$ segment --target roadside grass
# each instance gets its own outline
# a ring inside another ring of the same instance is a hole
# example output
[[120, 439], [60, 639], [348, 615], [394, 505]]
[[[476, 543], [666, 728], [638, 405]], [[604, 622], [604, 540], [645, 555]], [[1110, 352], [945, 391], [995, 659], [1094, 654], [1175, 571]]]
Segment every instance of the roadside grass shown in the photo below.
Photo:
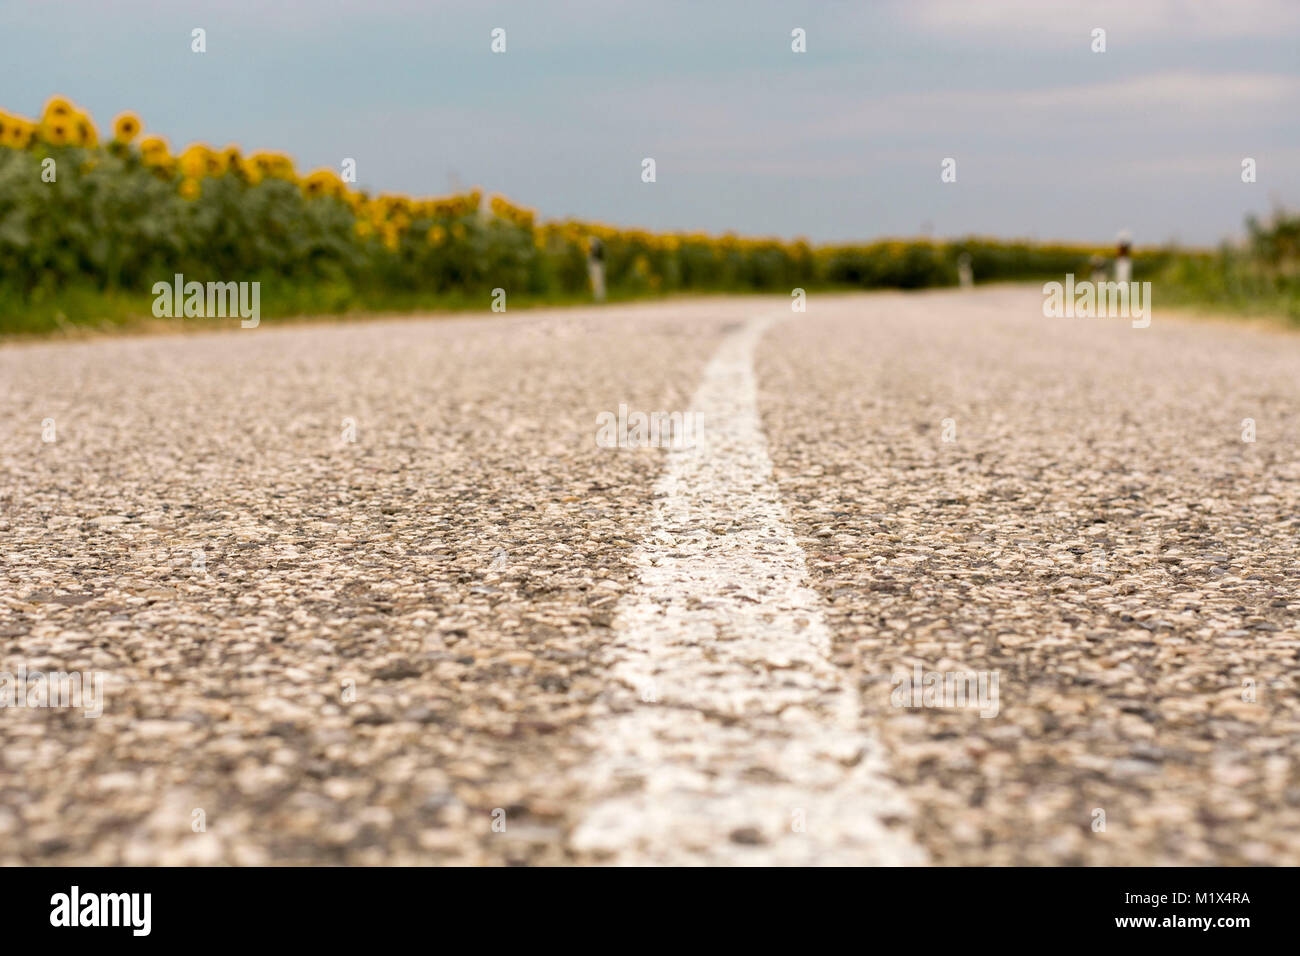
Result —
[[[195, 332], [239, 328], [239, 317], [156, 318], [152, 313], [153, 295], [144, 292], [75, 286], [50, 293], [42, 290], [26, 301], [0, 285], [0, 341], [37, 338], [78, 338], [114, 334]], [[1152, 281], [1158, 307], [1174, 307], [1182, 313], [1217, 318], [1259, 319], [1300, 329], [1300, 282], [1189, 257], [1173, 262], [1157, 273], [1137, 276]], [[345, 285], [277, 280], [262, 285], [261, 323], [274, 325], [307, 321], [317, 322], [439, 314], [491, 313], [492, 292], [469, 293], [458, 290], [440, 294], [414, 290], [358, 290]], [[665, 301], [713, 296], [776, 296], [772, 291], [740, 288], [659, 291], [611, 289], [606, 304]], [[589, 292], [514, 293], [507, 298], [508, 311], [594, 305]], [[837, 283], [808, 288], [808, 295], [843, 294], [868, 291], [854, 284]], [[980, 283], [978, 287], [989, 285], [1030, 285], [1038, 281], [1021, 279]], [[927, 291], [923, 288], [893, 291]]]
[[[79, 338], [113, 334], [198, 332], [240, 328], [240, 317], [155, 317], [152, 313], [153, 295], [125, 290], [103, 291], [87, 287], [74, 287], [26, 301], [0, 288], [0, 341], [40, 338]], [[262, 287], [261, 325], [278, 325], [302, 321], [320, 322], [427, 315], [480, 313], [492, 316], [490, 290], [474, 294], [458, 291], [439, 294], [409, 290], [361, 292], [341, 287], [322, 287], [312, 284], [289, 284], [281, 280]], [[508, 311], [595, 305], [589, 292], [516, 293], [507, 297]], [[607, 305], [747, 294], [767, 294], [743, 290], [676, 290], [665, 292], [612, 290], [605, 301]], [[816, 290], [821, 293], [862, 291], [848, 285]]]
[[1210, 315], [1273, 319], [1300, 328], [1300, 277], [1230, 258], [1211, 262], [1184, 260], [1175, 262], [1156, 278], [1153, 288], [1162, 305], [1173, 306]]

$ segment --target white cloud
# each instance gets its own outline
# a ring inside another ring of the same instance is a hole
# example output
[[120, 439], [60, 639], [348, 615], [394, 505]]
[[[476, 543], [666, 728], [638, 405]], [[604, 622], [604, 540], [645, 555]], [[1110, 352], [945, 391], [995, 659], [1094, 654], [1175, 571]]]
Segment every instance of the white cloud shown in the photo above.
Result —
[[948, 131], [974, 131], [995, 120], [999, 130], [1033, 137], [1051, 128], [1086, 122], [1101, 122], [1117, 130], [1140, 128], [1145, 138], [1194, 126], [1220, 129], [1250, 124], [1265, 131], [1291, 123], [1300, 95], [1300, 76], [1282, 74], [1165, 72], [1087, 84], [1031, 89], [1001, 90], [937, 90], [891, 94], [863, 102], [845, 102], [839, 109], [823, 110], [824, 119], [812, 126], [817, 135], [831, 137], [856, 131], [874, 136], [886, 131], [928, 137]]
[[900, 5], [902, 19], [922, 28], [940, 32], [998, 32], [1023, 38], [1031, 33], [1054, 38], [1074, 37], [1086, 42], [1093, 27], [1106, 28], [1110, 44], [1141, 38], [1145, 42], [1186, 38], [1265, 37], [1300, 28], [1300, 4], [1290, 0], [1089, 0], [1088, 4], [1048, 0], [924, 0]]

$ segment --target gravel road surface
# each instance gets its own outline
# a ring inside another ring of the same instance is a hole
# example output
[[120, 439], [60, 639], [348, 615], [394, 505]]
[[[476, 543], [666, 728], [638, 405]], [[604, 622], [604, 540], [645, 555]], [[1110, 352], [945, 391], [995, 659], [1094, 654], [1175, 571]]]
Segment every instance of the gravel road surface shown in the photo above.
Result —
[[[1300, 864], [1300, 674], [1296, 554], [1300, 512], [1300, 337], [1285, 331], [1171, 317], [1156, 307], [1149, 329], [1118, 319], [1044, 319], [1037, 289], [991, 288], [975, 291], [811, 297], [804, 315], [779, 298], [727, 298], [478, 317], [314, 325], [0, 347], [0, 864], [550, 864], [573, 863]], [[620, 410], [701, 413], [696, 447], [610, 447], [597, 440], [597, 416]], [[52, 672], [102, 681], [102, 698], [48, 707]]]

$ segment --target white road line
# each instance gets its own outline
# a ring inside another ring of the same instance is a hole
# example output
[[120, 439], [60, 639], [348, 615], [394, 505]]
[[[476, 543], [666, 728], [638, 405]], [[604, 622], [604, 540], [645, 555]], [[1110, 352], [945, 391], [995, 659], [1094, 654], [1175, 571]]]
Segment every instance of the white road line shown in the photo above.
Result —
[[885, 818], [908, 819], [910, 812], [902, 793], [884, 775], [881, 748], [860, 722], [857, 691], [828, 660], [832, 641], [815, 592], [807, 586], [804, 556], [786, 522], [759, 418], [753, 360], [756, 344], [775, 317], [757, 317], [726, 337], [705, 372], [691, 408], [702, 416], [703, 442], [694, 451], [673, 451], [656, 489], [657, 503], [646, 541], [638, 551], [639, 587], [621, 602], [605, 658], [611, 681], [606, 713], [594, 720], [589, 741], [596, 754], [583, 773], [588, 807], [572, 838], [573, 849], [620, 864], [919, 864], [927, 859], [902, 825], [887, 826]]

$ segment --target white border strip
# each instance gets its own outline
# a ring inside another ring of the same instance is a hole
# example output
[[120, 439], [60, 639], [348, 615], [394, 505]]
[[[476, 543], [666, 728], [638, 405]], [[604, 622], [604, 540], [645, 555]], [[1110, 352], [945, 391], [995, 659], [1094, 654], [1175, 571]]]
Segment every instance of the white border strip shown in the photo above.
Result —
[[778, 316], [753, 318], [726, 337], [705, 372], [691, 409], [702, 417], [702, 440], [694, 450], [673, 452], [656, 489], [657, 503], [647, 540], [637, 552], [640, 586], [621, 603], [604, 660], [612, 686], [591, 729], [595, 758], [582, 770], [587, 812], [570, 839], [573, 850], [599, 860], [623, 864], [921, 864], [927, 858], [903, 825], [886, 826], [885, 817], [906, 821], [911, 812], [900, 790], [884, 776], [881, 749], [860, 722], [857, 690], [829, 661], [832, 640], [816, 594], [808, 585], [804, 555], [788, 526], [762, 432], [753, 363], [757, 342]]

